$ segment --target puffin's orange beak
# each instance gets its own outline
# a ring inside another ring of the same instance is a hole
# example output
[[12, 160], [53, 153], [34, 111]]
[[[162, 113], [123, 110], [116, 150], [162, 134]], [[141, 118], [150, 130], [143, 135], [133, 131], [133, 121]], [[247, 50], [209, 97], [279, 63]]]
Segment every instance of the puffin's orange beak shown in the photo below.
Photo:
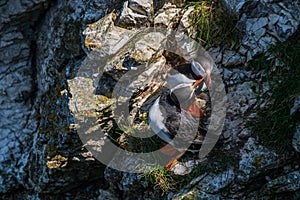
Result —
[[194, 89], [205, 79], [203, 78], [198, 80], [197, 80], [192, 87]]
[[[195, 89], [203, 80], [204, 82], [204, 78], [198, 80], [193, 84], [192, 89]], [[210, 73], [207, 73], [207, 83], [206, 84], [208, 88], [210, 88], [210, 84], [211, 78], [210, 77]]]

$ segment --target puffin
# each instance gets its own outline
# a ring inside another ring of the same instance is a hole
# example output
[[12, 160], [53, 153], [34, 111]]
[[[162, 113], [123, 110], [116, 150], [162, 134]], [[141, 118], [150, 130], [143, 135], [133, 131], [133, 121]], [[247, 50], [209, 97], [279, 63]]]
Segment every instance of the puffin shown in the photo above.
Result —
[[[195, 130], [198, 130], [198, 121], [204, 114], [202, 110], [197, 105], [195, 91], [196, 89], [202, 92], [210, 88], [210, 77], [211, 67], [205, 67], [195, 60], [190, 63], [176, 66], [169, 73], [167, 77], [166, 84], [161, 93], [157, 98], [149, 109], [148, 120], [149, 125], [153, 132], [165, 143], [162, 145], [169, 148], [161, 148], [163, 153], [172, 157], [171, 161], [166, 165], [166, 169], [169, 170], [173, 167], [179, 158], [183, 155], [185, 151], [180, 152], [176, 151], [187, 144], [186, 142], [191, 143], [195, 138]], [[176, 141], [174, 139], [176, 135]]]

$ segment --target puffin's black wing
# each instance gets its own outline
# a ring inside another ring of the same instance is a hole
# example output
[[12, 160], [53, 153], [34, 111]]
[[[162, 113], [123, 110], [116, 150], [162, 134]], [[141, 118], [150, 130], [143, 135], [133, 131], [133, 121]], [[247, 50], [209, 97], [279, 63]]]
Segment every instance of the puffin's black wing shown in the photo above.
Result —
[[166, 88], [165, 88], [160, 98], [160, 109], [163, 114], [164, 118], [164, 122], [163, 122], [168, 131], [167, 134], [168, 132], [169, 137], [173, 139], [176, 135], [176, 142], [174, 142], [174, 145], [179, 148], [183, 146], [186, 146], [186, 142], [187, 143], [191, 144], [198, 133], [199, 119], [194, 117], [187, 112], [183, 110], [181, 110], [179, 106], [173, 102], [170, 96], [170, 90]]

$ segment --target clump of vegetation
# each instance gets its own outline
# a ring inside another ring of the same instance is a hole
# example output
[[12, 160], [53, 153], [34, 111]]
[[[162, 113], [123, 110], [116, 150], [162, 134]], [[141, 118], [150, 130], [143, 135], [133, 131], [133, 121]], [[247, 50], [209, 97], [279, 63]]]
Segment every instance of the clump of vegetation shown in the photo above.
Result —
[[171, 190], [174, 190], [175, 188], [176, 182], [173, 177], [174, 176], [171, 171], [166, 170], [164, 167], [160, 166], [154, 166], [152, 167], [142, 175], [147, 181], [149, 183], [154, 186], [154, 189], [158, 189], [162, 190], [163, 195], [164, 194]]
[[210, 156], [209, 156], [207, 161], [200, 163], [195, 166], [191, 172], [185, 175], [177, 175], [170, 171], [165, 169], [165, 167], [161, 166], [153, 166], [146, 171], [141, 177], [144, 177], [147, 183], [157, 189], [161, 190], [163, 195], [171, 191], [179, 191], [187, 186], [193, 180], [198, 177], [202, 175], [213, 173], [220, 173], [226, 170], [230, 167], [236, 167], [237, 163], [235, 158], [231, 154], [218, 150], [214, 150]]
[[132, 152], [139, 153], [143, 153], [152, 152], [160, 149], [164, 142], [156, 135], [149, 137], [145, 137], [151, 130], [147, 123], [147, 113], [145, 112], [138, 111], [138, 115], [134, 117], [133, 122], [131, 122], [122, 115], [117, 117], [116, 125], [113, 129], [113, 135], [108, 134], [108, 135], [112, 142], [122, 148]]
[[225, 6], [222, 1], [218, 0], [200, 0], [195, 2], [189, 2], [187, 6], [194, 6], [194, 9], [190, 16], [191, 24], [194, 31], [197, 32], [197, 36], [195, 39], [203, 45], [224, 45], [233, 46], [239, 42], [241, 34], [237, 27], [238, 18], [234, 16], [227, 11]]
[[[248, 124], [252, 129], [256, 137], [258, 137], [263, 144], [274, 149], [281, 151], [291, 147], [291, 143], [293, 135], [293, 130], [295, 126], [295, 122], [293, 118], [290, 114], [290, 110], [293, 105], [296, 96], [300, 95], [300, 50], [300, 36], [297, 36], [283, 43], [280, 43], [270, 48], [270, 52], [274, 55], [274, 58], [268, 60], [266, 56], [261, 56], [250, 63], [250, 68], [258, 70], [265, 70], [267, 74], [266, 78], [270, 86], [270, 95], [262, 97], [267, 100], [265, 100], [268, 106], [258, 111], [258, 116]], [[284, 66], [275, 67], [274, 63], [279, 61], [282, 62]]]

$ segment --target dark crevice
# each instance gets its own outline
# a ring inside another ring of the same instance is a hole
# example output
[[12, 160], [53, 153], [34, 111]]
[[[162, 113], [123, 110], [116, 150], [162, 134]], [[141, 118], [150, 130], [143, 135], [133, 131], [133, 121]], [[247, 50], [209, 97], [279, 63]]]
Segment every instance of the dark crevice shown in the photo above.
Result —
[[0, 7], [5, 6], [8, 2], [10, 0], [5, 0], [2, 2], [0, 2]]
[[[37, 62], [37, 34], [39, 30], [39, 28], [43, 22], [47, 14], [54, 2], [58, 2], [55, 0], [48, 5], [48, 7], [43, 7], [39, 14], [36, 21], [33, 22], [26, 32], [27, 33], [23, 32], [23, 34], [27, 34], [27, 38], [30, 40], [30, 55], [31, 73], [31, 83], [32, 87], [31, 91], [29, 95], [31, 105], [34, 105], [35, 100], [37, 96], [38, 91], [37, 74], [38, 74], [37, 67], [38, 69]], [[29, 32], [30, 35], [28, 35]]]
[[31, 81], [32, 87], [30, 95], [30, 104], [33, 105], [34, 105], [35, 100], [37, 96], [38, 89], [37, 76], [37, 54], [36, 56], [37, 52], [36, 50], [37, 48], [36, 40], [32, 40], [30, 45], [31, 55], [31, 59], [30, 57], [31, 63], [31, 70], [32, 68], [31, 75]]

